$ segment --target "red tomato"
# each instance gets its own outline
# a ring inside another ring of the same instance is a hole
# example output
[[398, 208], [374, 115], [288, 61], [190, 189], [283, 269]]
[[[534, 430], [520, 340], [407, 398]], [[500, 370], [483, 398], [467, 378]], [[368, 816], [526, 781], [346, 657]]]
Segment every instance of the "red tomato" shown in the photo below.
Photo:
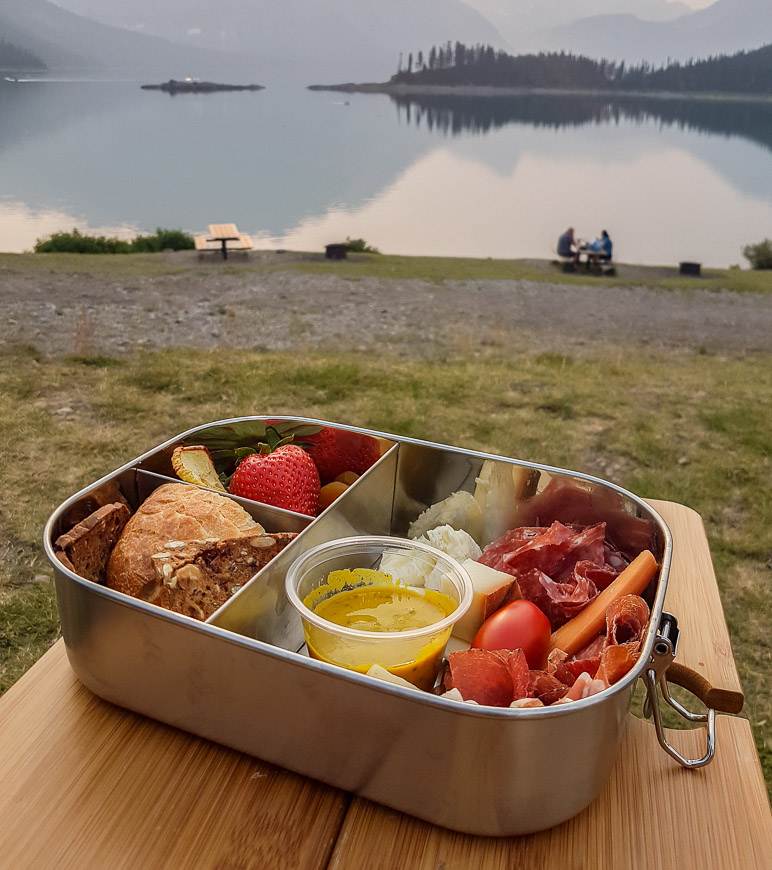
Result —
[[489, 650], [513, 649], [523, 649], [530, 669], [540, 669], [544, 667], [548, 653], [551, 634], [551, 625], [545, 614], [532, 602], [524, 600], [516, 600], [493, 614], [482, 624], [473, 641], [472, 647]]

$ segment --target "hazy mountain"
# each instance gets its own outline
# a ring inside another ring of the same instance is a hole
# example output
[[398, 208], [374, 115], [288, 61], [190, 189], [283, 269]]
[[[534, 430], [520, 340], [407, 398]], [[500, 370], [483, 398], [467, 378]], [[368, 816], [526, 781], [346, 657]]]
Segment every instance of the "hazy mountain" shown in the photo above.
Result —
[[42, 60], [31, 52], [24, 48], [4, 40], [0, 38], [0, 69], [9, 71], [36, 70], [40, 70], [45, 69], [45, 65]]
[[772, 2], [768, 0], [718, 0], [713, 5], [670, 22], [649, 22], [632, 15], [596, 16], [542, 33], [538, 38], [538, 47], [548, 49], [567, 49], [595, 57], [662, 62], [668, 58], [685, 59], [691, 57], [703, 57], [746, 49], [754, 49], [772, 42]]
[[218, 53], [173, 44], [164, 39], [132, 33], [100, 24], [66, 11], [46, 0], [0, 0], [0, 33], [6, 39], [27, 49], [41, 59], [51, 69], [80, 71], [95, 70], [114, 72], [171, 75], [190, 68], [194, 63], [197, 68], [217, 69], [222, 63]]
[[382, 78], [394, 72], [400, 51], [417, 50], [439, 41], [462, 40], [503, 45], [503, 39], [494, 26], [478, 12], [460, 0], [217, 0], [130, 0], [56, 0], [64, 8], [110, 24], [194, 45], [244, 54], [260, 62], [262, 68], [293, 70], [310, 81], [329, 76], [351, 78]]
[[668, 21], [691, 12], [691, 8], [678, 0], [574, 0], [570, 2], [563, 0], [468, 0], [469, 4], [477, 9], [495, 25], [514, 48], [519, 50], [531, 47], [532, 35], [539, 31], [562, 26], [581, 19], [602, 15], [635, 15], [643, 21]]

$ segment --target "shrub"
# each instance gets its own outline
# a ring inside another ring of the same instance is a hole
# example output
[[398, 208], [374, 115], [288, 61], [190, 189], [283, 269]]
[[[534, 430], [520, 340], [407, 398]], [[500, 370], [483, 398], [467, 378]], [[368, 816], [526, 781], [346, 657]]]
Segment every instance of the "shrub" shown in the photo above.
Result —
[[131, 242], [112, 237], [84, 235], [75, 229], [71, 232], [62, 232], [53, 234], [48, 239], [38, 240], [35, 246], [35, 253], [68, 253], [91, 254], [108, 254], [131, 253]]
[[355, 239], [347, 238], [347, 242], [348, 250], [353, 253], [362, 253], [379, 254], [380, 252], [377, 248], [370, 246], [363, 238]]
[[194, 238], [181, 230], [168, 230], [159, 228], [153, 235], [140, 235], [130, 241], [119, 239], [115, 237], [95, 236], [86, 235], [75, 229], [70, 232], [55, 233], [46, 239], [38, 240], [34, 249], [36, 253], [120, 254], [139, 253], [155, 253], [165, 250], [190, 250], [194, 248]]
[[191, 250], [195, 247], [193, 237], [181, 230], [177, 229], [172, 230], [168, 229], [158, 228], [154, 235], [138, 236], [132, 242], [133, 251], [138, 252], [146, 252], [153, 253], [165, 250]]
[[772, 239], [767, 239], [756, 244], [749, 245], [744, 248], [743, 253], [744, 257], [749, 260], [753, 268], [757, 270], [768, 270], [772, 269]]

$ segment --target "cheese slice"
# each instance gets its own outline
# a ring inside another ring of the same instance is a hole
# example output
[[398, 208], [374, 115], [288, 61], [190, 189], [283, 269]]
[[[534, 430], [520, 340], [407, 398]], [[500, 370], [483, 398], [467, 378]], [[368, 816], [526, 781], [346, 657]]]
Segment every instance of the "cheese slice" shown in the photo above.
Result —
[[455, 626], [453, 632], [454, 636], [471, 643], [483, 622], [502, 605], [513, 588], [515, 581], [513, 576], [481, 564], [471, 559], [467, 559], [462, 564], [470, 576], [474, 590], [472, 604], [469, 610]]
[[404, 679], [393, 674], [378, 664], [373, 664], [367, 672], [368, 676], [402, 687], [412, 689], [416, 691], [421, 691], [415, 685]]

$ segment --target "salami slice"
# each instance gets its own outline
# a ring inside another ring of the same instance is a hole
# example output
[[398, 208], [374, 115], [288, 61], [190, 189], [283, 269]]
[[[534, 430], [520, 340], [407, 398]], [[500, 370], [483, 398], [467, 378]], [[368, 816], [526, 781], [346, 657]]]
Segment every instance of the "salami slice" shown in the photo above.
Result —
[[529, 668], [526, 657], [523, 650], [519, 649], [515, 650], [501, 650], [493, 651], [493, 654], [497, 656], [504, 662], [507, 667], [512, 680], [513, 690], [512, 696], [510, 700], [515, 700], [526, 698], [528, 694], [529, 678]]
[[446, 690], [457, 688], [465, 701], [473, 700], [482, 705], [505, 707], [509, 705], [513, 698], [513, 683], [509, 663], [501, 656], [487, 650], [472, 649], [465, 651], [451, 653], [448, 657], [448, 667], [445, 675], [444, 686]]

